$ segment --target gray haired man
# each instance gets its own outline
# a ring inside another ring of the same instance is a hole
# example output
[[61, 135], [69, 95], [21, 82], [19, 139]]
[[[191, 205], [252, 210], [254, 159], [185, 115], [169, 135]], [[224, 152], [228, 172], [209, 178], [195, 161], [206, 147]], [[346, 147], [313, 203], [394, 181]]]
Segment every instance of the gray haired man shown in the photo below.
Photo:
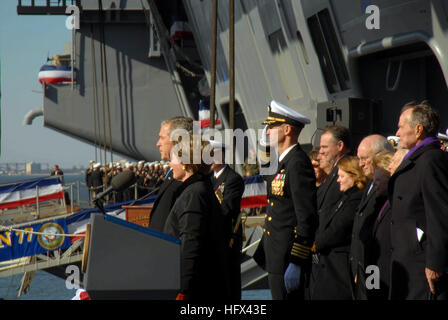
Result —
[[384, 150], [393, 152], [393, 146], [388, 142], [386, 138], [377, 134], [366, 136], [360, 143], [357, 150], [357, 156], [359, 161], [359, 165], [362, 169], [364, 173], [370, 180], [369, 184], [366, 187], [362, 198], [355, 215], [352, 233], [352, 238], [349, 258], [351, 266], [352, 280], [351, 286], [354, 288], [353, 297], [358, 300], [363, 300], [368, 299], [368, 292], [365, 285], [366, 276], [365, 271], [367, 266], [365, 265], [366, 255], [366, 251], [365, 244], [371, 240], [374, 223], [379, 212], [387, 199], [384, 196], [377, 194], [373, 182], [374, 169], [373, 162], [375, 155]]
[[[163, 232], [166, 219], [176, 199], [177, 191], [181, 184], [181, 182], [174, 180], [170, 171], [165, 178], [159, 190], [151, 212], [151, 216], [149, 228], [162, 232]], [[172, 133], [176, 130], [183, 130], [188, 133], [191, 133], [193, 129], [193, 121], [191, 118], [183, 117], [175, 117], [162, 122], [157, 145], [161, 155], [161, 160], [170, 161], [170, 153], [174, 146], [174, 141], [171, 140]]]
[[390, 179], [388, 189], [388, 197], [392, 208], [391, 215], [391, 276], [390, 299], [446, 299], [447, 292], [448, 246], [448, 154], [440, 149], [440, 141], [436, 138], [440, 127], [439, 113], [426, 102], [420, 104], [408, 103], [403, 109], [399, 119], [397, 135], [400, 139], [400, 146], [409, 150], [402, 162]]

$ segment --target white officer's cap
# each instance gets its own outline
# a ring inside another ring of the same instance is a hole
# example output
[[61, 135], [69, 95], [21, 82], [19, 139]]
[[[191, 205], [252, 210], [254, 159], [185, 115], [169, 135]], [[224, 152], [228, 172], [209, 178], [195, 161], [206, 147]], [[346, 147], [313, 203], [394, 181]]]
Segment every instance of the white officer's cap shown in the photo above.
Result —
[[312, 121], [307, 117], [296, 111], [274, 100], [273, 99], [268, 107], [268, 118], [262, 123], [268, 125], [276, 123], [284, 123], [301, 128], [308, 124]]
[[447, 134], [439, 133], [438, 134], [438, 139], [443, 140], [448, 140], [448, 131], [447, 129]]
[[398, 148], [400, 143], [400, 138], [396, 136], [388, 136], [387, 139], [392, 145], [393, 146]]

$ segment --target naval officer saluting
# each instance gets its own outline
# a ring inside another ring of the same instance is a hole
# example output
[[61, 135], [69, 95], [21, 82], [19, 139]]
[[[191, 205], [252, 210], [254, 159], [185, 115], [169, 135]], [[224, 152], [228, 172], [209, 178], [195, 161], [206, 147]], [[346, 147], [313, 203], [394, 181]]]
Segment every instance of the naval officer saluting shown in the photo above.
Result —
[[273, 100], [268, 108], [268, 119], [263, 123], [268, 125], [267, 131], [270, 147], [278, 147], [279, 161], [276, 174], [264, 177], [267, 182], [267, 190], [268, 202], [263, 237], [255, 255], [260, 257], [264, 256], [264, 261], [256, 260], [268, 273], [268, 280], [273, 300], [296, 299], [303, 299], [304, 293], [305, 280], [310, 268], [310, 250], [313, 243], [315, 231], [317, 226], [315, 176], [310, 160], [298, 142], [299, 135], [306, 124], [310, 123], [309, 119], [296, 111]]

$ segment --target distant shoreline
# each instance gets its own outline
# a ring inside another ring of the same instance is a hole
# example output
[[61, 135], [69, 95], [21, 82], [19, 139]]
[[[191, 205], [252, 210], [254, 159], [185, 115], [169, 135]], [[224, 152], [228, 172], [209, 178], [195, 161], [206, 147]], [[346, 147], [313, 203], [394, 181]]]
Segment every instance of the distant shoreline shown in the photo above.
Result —
[[[43, 172], [41, 173], [34, 173], [30, 174], [22, 173], [6, 173], [0, 174], [0, 176], [48, 176], [46, 175], [50, 176], [50, 173]], [[80, 171], [76, 172], [72, 172], [64, 173], [65, 176], [72, 175], [78, 175], [85, 174], [85, 171]]]

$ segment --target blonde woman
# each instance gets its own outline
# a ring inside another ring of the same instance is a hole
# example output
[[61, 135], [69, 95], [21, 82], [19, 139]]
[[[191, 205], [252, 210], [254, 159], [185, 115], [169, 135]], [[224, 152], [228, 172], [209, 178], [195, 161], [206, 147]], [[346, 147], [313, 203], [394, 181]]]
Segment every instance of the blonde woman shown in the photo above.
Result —
[[183, 141], [173, 147], [170, 164], [173, 174], [173, 178], [182, 183], [177, 192], [177, 199], [169, 214], [164, 227], [164, 232], [180, 239], [181, 243], [181, 288], [176, 300], [213, 300], [228, 299], [229, 295], [228, 282], [228, 267], [227, 246], [230, 238], [231, 226], [222, 214], [219, 203], [214, 193], [212, 184], [208, 173], [211, 166], [204, 164], [201, 158], [200, 163], [193, 163], [193, 154], [202, 154], [203, 149], [209, 144], [208, 142], [194, 143], [191, 137], [189, 141]]
[[[376, 193], [382, 195], [387, 195], [387, 186], [389, 179], [391, 175], [391, 164], [393, 160], [395, 155], [399, 153], [399, 151], [394, 152], [386, 151], [381, 151], [373, 158], [374, 172], [373, 183], [375, 187]], [[401, 160], [399, 160], [398, 164], [395, 168], [400, 164]]]
[[327, 216], [320, 216], [319, 230], [316, 234], [315, 243], [315, 251], [318, 257], [318, 263], [313, 265], [312, 275], [310, 287], [310, 298], [314, 300], [352, 300], [352, 294], [350, 274], [349, 255], [352, 228], [356, 209], [362, 197], [362, 191], [365, 187], [368, 180], [359, 166], [357, 157], [348, 156], [338, 162], [338, 178], [339, 188], [343, 195], [341, 199], [329, 213]]

